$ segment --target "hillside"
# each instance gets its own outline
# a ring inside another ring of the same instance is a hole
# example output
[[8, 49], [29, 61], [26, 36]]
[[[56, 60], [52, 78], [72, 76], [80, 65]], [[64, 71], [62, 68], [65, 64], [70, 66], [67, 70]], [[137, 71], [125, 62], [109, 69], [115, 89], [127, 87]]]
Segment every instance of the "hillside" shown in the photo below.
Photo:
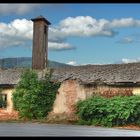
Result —
[[[32, 60], [32, 58], [30, 57], [20, 57], [16, 58], [6, 58], [0, 59], [0, 68], [6, 69], [9, 68], [31, 68]], [[48, 66], [51, 68], [60, 68], [71, 67], [73, 66], [69, 65], [53, 61], [49, 60], [48, 62]]]

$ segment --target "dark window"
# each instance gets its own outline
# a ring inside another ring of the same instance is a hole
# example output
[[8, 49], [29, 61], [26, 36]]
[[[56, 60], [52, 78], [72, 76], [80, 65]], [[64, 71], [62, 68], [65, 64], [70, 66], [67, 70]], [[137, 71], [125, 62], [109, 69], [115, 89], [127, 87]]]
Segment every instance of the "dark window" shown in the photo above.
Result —
[[0, 108], [6, 108], [7, 106], [7, 95], [5, 94], [0, 94]]

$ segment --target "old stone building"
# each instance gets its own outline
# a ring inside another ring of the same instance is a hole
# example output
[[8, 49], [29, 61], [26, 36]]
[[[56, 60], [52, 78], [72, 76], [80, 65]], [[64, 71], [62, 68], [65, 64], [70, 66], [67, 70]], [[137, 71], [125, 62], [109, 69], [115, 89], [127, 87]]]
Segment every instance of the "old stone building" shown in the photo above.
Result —
[[0, 95], [3, 97], [5, 97], [4, 99], [6, 103], [6, 107], [1, 107], [0, 110], [0, 120], [10, 119], [14, 119], [18, 117], [18, 112], [14, 111], [13, 106], [12, 97], [12, 93], [16, 84], [17, 84], [22, 70], [21, 69], [15, 70], [17, 69], [10, 69], [4, 70], [0, 69], [0, 87], [1, 91]]
[[140, 67], [140, 63], [131, 63], [129, 64], [119, 64], [101, 65], [97, 65], [77, 66], [72, 68], [64, 69], [56, 69], [53, 74], [52, 79], [57, 81], [57, 80], [61, 82], [61, 85], [54, 104], [53, 109], [50, 113], [50, 119], [58, 115], [62, 116], [66, 115], [67, 118], [73, 116], [75, 111], [75, 103], [80, 100], [83, 100], [87, 98], [98, 94], [99, 95], [107, 97], [112, 97], [117, 95], [128, 96], [135, 94], [136, 95], [140, 94], [140, 72], [139, 74]]
[[[54, 69], [51, 80], [54, 82], [57, 81], [61, 82], [61, 85], [56, 96], [56, 99], [53, 106], [53, 110], [49, 113], [49, 117], [52, 118], [57, 115], [64, 116], [64, 115], [68, 117], [73, 116], [75, 111], [75, 103], [80, 100], [83, 100], [87, 98], [96, 94], [100, 94], [102, 96], [106, 96], [111, 97], [117, 95], [125, 95], [140, 94], [140, 63], [132, 63], [128, 64], [119, 64], [101, 65], [97, 65], [77, 66], [69, 68], [64, 68]], [[0, 86], [4, 89], [2, 92], [3, 94], [7, 94], [7, 104], [8, 102], [7, 109], [6, 109], [9, 113], [13, 111], [13, 108], [11, 98], [11, 94], [14, 89], [14, 86], [18, 83], [20, 76], [20, 75], [23, 69], [8, 69], [6, 70], [0, 70]], [[39, 79], [44, 77], [43, 76], [46, 70], [38, 70], [38, 73]]]
[[[128, 64], [121, 64], [99, 65], [76, 66], [74, 67], [54, 69], [52, 75], [52, 80], [53, 82], [57, 81], [61, 82], [61, 85], [56, 96], [56, 99], [54, 103], [52, 111], [49, 114], [48, 118], [52, 118], [55, 116], [65, 116], [69, 118], [74, 116], [75, 109], [75, 105], [77, 101], [86, 99], [87, 98], [99, 94], [102, 96], [111, 97], [117, 95], [125, 95], [140, 94], [140, 63], [132, 63]], [[32, 69], [37, 70], [39, 79], [43, 78], [47, 65], [48, 41], [48, 26], [51, 23], [43, 17], [40, 16], [32, 20], [34, 23], [33, 43], [32, 64]], [[13, 107], [12, 98], [12, 93], [16, 85], [20, 79], [20, 76], [23, 70], [24, 69], [6, 69], [4, 70], [0, 69], [0, 85], [2, 97], [6, 100], [7, 106], [0, 109], [0, 119], [2, 119], [4, 115], [10, 118], [16, 118], [18, 115], [18, 113], [14, 111]]]

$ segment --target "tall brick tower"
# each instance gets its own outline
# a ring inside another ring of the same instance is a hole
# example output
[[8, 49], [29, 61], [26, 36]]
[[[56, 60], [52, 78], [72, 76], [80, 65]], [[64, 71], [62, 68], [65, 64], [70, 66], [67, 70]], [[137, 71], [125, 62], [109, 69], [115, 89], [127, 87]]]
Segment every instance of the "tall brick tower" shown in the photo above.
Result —
[[41, 70], [47, 67], [48, 59], [48, 27], [51, 23], [46, 19], [42, 16], [38, 16], [40, 17], [37, 17], [33, 19], [31, 19], [33, 22], [33, 40], [32, 57], [32, 69], [37, 69]]

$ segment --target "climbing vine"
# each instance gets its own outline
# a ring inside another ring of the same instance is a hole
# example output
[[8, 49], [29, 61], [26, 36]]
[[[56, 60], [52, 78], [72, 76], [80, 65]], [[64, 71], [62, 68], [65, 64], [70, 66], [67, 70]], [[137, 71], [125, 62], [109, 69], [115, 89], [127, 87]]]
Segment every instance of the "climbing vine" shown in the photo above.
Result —
[[57, 83], [51, 82], [51, 73], [46, 73], [45, 78], [44, 80], [38, 80], [38, 76], [36, 72], [30, 69], [27, 69], [22, 73], [21, 78], [15, 89], [15, 90], [12, 95], [14, 96], [12, 97], [13, 101], [14, 109], [18, 111], [19, 112], [19, 116], [20, 118], [29, 119], [40, 119], [47, 116], [48, 112], [51, 111], [53, 103], [55, 99], [57, 91], [60, 85], [61, 84]]

